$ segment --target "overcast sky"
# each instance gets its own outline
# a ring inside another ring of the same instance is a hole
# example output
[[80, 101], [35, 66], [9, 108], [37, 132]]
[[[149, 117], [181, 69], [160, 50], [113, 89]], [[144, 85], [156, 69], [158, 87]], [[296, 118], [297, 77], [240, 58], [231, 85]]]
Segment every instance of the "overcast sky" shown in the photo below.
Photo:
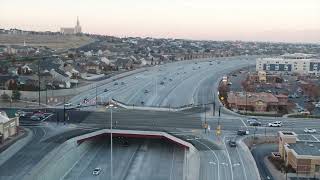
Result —
[[306, 42], [320, 42], [320, 0], [53, 0], [0, 0], [0, 28], [17, 28], [29, 30], [49, 31], [59, 31], [60, 27], [73, 27], [76, 22], [76, 17], [79, 16], [81, 26], [84, 32], [120, 36], [144, 36], [171, 38], [203, 39], [208, 40], [234, 40], [267, 41]]

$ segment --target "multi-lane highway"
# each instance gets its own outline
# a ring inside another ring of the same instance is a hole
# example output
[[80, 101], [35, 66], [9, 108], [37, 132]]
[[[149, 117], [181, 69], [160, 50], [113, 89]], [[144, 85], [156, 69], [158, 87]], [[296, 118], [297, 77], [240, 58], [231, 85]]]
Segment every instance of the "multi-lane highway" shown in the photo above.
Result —
[[[180, 112], [165, 112], [128, 110], [120, 108], [113, 111], [113, 122], [114, 128], [161, 130], [166, 131], [192, 143], [200, 152], [200, 179], [237, 180], [235, 179], [256, 180], [258, 176], [250, 153], [241, 147], [228, 147], [228, 140], [236, 138], [236, 132], [239, 128], [248, 129], [251, 134], [275, 134], [280, 130], [292, 130], [302, 135], [304, 127], [319, 127], [318, 122], [314, 120], [307, 120], [267, 117], [258, 119], [264, 124], [261, 128], [249, 127], [246, 117], [223, 111], [221, 117], [213, 116], [212, 107], [208, 108], [205, 116], [200, 106], [215, 101], [217, 105], [217, 85], [222, 76], [234, 70], [255, 64], [255, 57], [234, 57], [232, 58], [220, 58], [198, 61], [186, 61], [167, 64], [149, 68], [145, 71], [104, 84], [85, 92], [82, 92], [69, 101], [74, 104], [83, 103], [84, 99], [92, 102], [96, 99], [100, 102], [105, 102], [111, 99], [122, 102], [123, 104], [148, 107], [169, 107], [175, 108], [191, 104], [198, 105], [198, 108]], [[180, 161], [169, 165], [166, 161], [173, 162], [173, 154], [178, 160], [182, 156], [178, 149], [164, 144], [148, 142], [146, 146], [153, 147], [142, 157], [147, 157], [146, 161], [138, 166], [141, 168], [155, 165], [151, 170], [146, 172], [144, 177], [153, 177], [152, 170], [164, 167], [165, 171], [155, 179], [181, 179], [181, 170], [179, 166]], [[67, 110], [68, 121], [66, 126], [75, 132], [86, 130], [92, 131], [103, 128], [110, 128], [110, 110], [94, 106], [79, 108], [83, 111], [75, 110]], [[92, 177], [92, 168], [99, 166], [99, 162], [109, 160], [103, 154], [108, 153], [108, 142], [96, 144], [80, 161], [65, 175], [65, 179]], [[130, 159], [134, 152], [139, 155], [140, 143], [134, 143], [128, 148], [114, 146], [120, 152], [124, 152], [118, 158]], [[136, 172], [140, 169], [133, 166], [124, 172], [128, 173], [127, 179], [142, 179]], [[61, 109], [55, 109], [52, 117], [47, 120], [55, 121], [62, 118], [63, 113]], [[283, 121], [283, 127], [273, 128], [264, 126], [269, 122], [279, 120]], [[22, 177], [32, 165], [25, 165], [22, 171], [9, 170], [12, 176], [17, 172], [18, 177]], [[0, 166], [0, 170], [14, 169], [15, 165], [11, 163], [6, 163]], [[206, 135], [201, 128], [205, 120], [212, 130]], [[27, 157], [18, 154], [11, 158], [14, 163]], [[222, 128], [221, 136], [215, 136], [215, 129], [219, 124]], [[64, 138], [63, 131], [59, 132], [60, 127], [50, 131], [42, 131], [60, 134]], [[37, 148], [32, 145], [40, 142], [36, 138], [34, 143], [30, 144], [25, 148]], [[160, 155], [164, 159], [154, 158], [154, 153]], [[315, 139], [320, 139], [319, 135], [314, 135]], [[39, 160], [42, 156], [36, 156], [35, 160]], [[119, 169], [125, 168], [120, 163]], [[46, 125], [44, 121], [39, 128]], [[160, 163], [155, 163], [160, 160], [166, 162]], [[108, 175], [102, 172], [101, 177]], [[168, 177], [169, 171], [172, 176]], [[106, 159], [98, 158], [102, 156]]]
[[240, 68], [255, 64], [255, 57], [236, 57], [232, 58], [218, 58], [209, 60], [197, 61], [191, 61], [177, 62], [148, 68], [146, 71], [114, 81], [85, 92], [81, 93], [70, 100], [73, 104], [81, 103], [86, 98], [89, 100], [97, 98], [98, 102], [103, 101], [107, 101], [112, 98], [129, 105], [141, 106], [170, 107], [178, 107], [190, 104], [200, 104], [214, 101], [213, 100], [213, 93], [216, 88], [216, 82], [229, 72]]

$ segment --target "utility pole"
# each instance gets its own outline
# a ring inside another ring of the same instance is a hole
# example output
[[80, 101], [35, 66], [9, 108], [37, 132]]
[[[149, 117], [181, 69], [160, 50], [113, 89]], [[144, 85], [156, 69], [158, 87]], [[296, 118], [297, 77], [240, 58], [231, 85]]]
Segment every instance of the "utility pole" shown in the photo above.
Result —
[[213, 97], [213, 116], [215, 116], [215, 110], [216, 106], [215, 101], [216, 103], [215, 94], [214, 92]]
[[41, 93], [41, 89], [40, 76], [40, 59], [38, 59], [38, 96], [39, 108], [40, 106], [40, 102], [41, 104], [40, 99], [41, 94], [39, 93]]
[[47, 89], [47, 85], [46, 87], [46, 105], [48, 104], [48, 100]]
[[63, 119], [65, 125], [65, 118], [66, 114], [65, 103], [65, 96], [64, 98], [64, 103], [63, 108], [64, 106], [63, 111]]
[[97, 83], [96, 86], [96, 102], [95, 103], [97, 108], [97, 93], [98, 95], [97, 88]]

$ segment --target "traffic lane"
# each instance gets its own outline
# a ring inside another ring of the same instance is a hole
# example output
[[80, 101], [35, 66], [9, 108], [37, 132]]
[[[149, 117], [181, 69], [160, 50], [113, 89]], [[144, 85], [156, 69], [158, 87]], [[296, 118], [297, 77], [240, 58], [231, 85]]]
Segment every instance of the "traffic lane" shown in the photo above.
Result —
[[[47, 152], [43, 152], [44, 149], [51, 149], [52, 146], [46, 145], [44, 146], [39, 143], [42, 138], [45, 134], [45, 132], [42, 128], [38, 127], [28, 127], [32, 132], [33, 133], [33, 137], [29, 143], [23, 147], [3, 164], [0, 167], [0, 179], [17, 180], [23, 179], [23, 176], [27, 174], [31, 169], [34, 165], [36, 165]], [[35, 154], [35, 150], [40, 150], [36, 152]]]
[[208, 151], [199, 151], [200, 159], [200, 166], [199, 179], [202, 180], [210, 180], [215, 179], [219, 180], [220, 173], [219, 175], [218, 171], [218, 162], [215, 157], [212, 156], [212, 152]]
[[230, 165], [231, 165], [234, 176], [233, 177], [234, 180], [247, 180], [247, 177], [245, 169], [246, 168], [245, 165], [242, 160], [239, 153], [237, 145], [236, 147], [230, 147], [229, 143], [229, 139], [230, 140], [236, 141], [236, 137], [234, 136], [230, 136], [232, 137], [227, 137], [224, 142], [225, 144], [227, 153], [230, 159], [231, 163]]
[[270, 172], [264, 162], [264, 158], [269, 155], [271, 155], [271, 152], [274, 152], [278, 150], [276, 144], [260, 144], [262, 145], [257, 145], [253, 148], [251, 152], [252, 152], [253, 158], [255, 159], [257, 167], [258, 167], [259, 172], [262, 179], [268, 179], [272, 180], [273, 178], [272, 174]]

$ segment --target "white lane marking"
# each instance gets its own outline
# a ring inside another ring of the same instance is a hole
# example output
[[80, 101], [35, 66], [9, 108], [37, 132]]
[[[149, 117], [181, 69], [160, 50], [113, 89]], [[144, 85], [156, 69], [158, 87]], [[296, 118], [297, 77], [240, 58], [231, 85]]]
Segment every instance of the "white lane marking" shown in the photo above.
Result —
[[173, 169], [173, 167], [175, 156], [174, 157], [175, 152], [175, 148], [173, 148], [172, 160], [171, 167], [170, 176], [170, 180], [172, 179]]
[[214, 151], [209, 147], [205, 144], [201, 142], [196, 140], [198, 142], [204, 146], [208, 148], [215, 157], [217, 161], [218, 175], [217, 173], [218, 177], [218, 180], [220, 180], [220, 163], [218, 157]]
[[226, 136], [224, 136], [223, 139], [223, 143], [226, 149], [227, 154], [230, 166], [231, 174], [231, 179], [233, 180], [234, 176], [233, 178], [233, 173], [232, 164], [229, 152], [228, 151], [227, 147], [225, 143], [225, 140]]
[[242, 118], [241, 117], [241, 121], [246, 128], [248, 127]]
[[310, 135], [314, 138], [319, 142], [320, 140], [316, 137], [314, 135]]
[[247, 180], [247, 175], [245, 170], [243, 161], [241, 157], [237, 147], [236, 146], [236, 150], [237, 152], [242, 165], [243, 166], [241, 166], [245, 176], [245, 179]]
[[77, 161], [72, 165], [60, 179], [60, 180], [64, 180], [65, 178], [71, 171], [76, 165], [77, 163], [78, 165], [78, 162], [82, 159], [85, 154], [87, 154], [87, 152], [85, 153], [83, 153]]

